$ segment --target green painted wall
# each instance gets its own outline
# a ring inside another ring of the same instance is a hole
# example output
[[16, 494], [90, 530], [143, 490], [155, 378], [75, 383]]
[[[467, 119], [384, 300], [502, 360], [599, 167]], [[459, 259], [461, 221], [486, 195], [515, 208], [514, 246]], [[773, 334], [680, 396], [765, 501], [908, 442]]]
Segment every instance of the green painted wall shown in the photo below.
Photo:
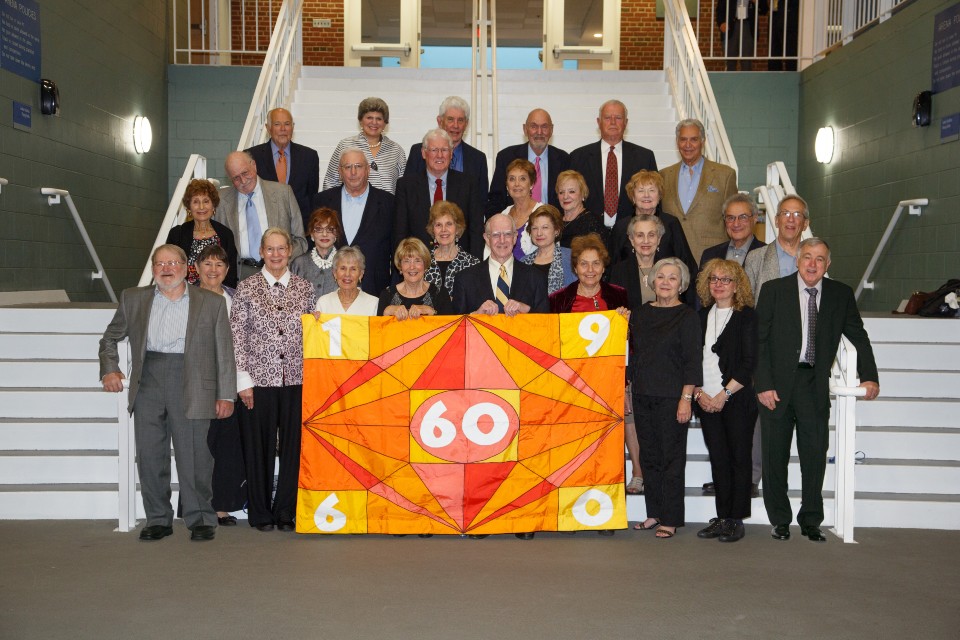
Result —
[[739, 168], [738, 185], [741, 190], [750, 190], [766, 182], [766, 165], [777, 160], [784, 162], [790, 176], [795, 182], [797, 173], [799, 102], [799, 74], [795, 72], [711, 72], [709, 76]]
[[207, 158], [207, 176], [223, 180], [223, 163], [227, 154], [236, 149], [261, 69], [257, 67], [216, 67], [172, 65], [168, 69], [168, 84], [169, 178], [168, 191], [170, 199], [184, 170], [190, 154], [197, 153]]
[[[40, 4], [42, 77], [53, 79], [61, 90], [61, 116], [41, 116], [38, 84], [0, 69], [0, 175], [11, 182], [0, 195], [0, 291], [65, 289], [73, 301], [107, 301], [102, 282], [89, 279], [93, 266], [65, 204], [49, 207], [38, 189], [45, 186], [69, 190], [116, 290], [136, 284], [167, 204], [166, 4], [148, 0], [104, 0], [80, 2], [73, 0], [44, 0]], [[145, 114], [153, 124], [153, 149], [145, 156], [134, 153], [132, 138], [133, 117]], [[12, 100], [33, 105], [32, 129], [26, 132], [12, 128]]]
[[[797, 190], [809, 200], [812, 230], [829, 241], [834, 252], [830, 275], [856, 287], [899, 200], [927, 197], [931, 201], [920, 217], [904, 216], [873, 277], [877, 289], [864, 291], [859, 301], [862, 310], [891, 311], [913, 290], [931, 290], [951, 277], [960, 277], [960, 142], [939, 143], [940, 117], [960, 111], [960, 86], [933, 97], [933, 124], [925, 128], [911, 127], [912, 100], [917, 93], [931, 88], [931, 58], [935, 14], [953, 5], [956, 0], [918, 0], [801, 73], [799, 181]], [[818, 128], [830, 124], [838, 135], [834, 160], [828, 165], [817, 164], [812, 148]]]

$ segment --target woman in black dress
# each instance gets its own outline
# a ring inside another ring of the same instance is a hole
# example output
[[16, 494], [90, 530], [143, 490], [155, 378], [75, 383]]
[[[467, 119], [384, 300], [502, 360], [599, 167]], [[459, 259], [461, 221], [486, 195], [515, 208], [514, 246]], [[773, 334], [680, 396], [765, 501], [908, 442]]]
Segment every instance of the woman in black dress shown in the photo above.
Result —
[[433, 246], [430, 250], [430, 264], [424, 276], [426, 281], [444, 290], [451, 298], [456, 274], [480, 262], [476, 257], [457, 245], [466, 228], [465, 216], [459, 206], [452, 202], [442, 200], [432, 205], [430, 209], [427, 231], [434, 239]]
[[400, 242], [394, 254], [394, 263], [404, 279], [396, 285], [390, 285], [381, 293], [378, 308], [378, 316], [395, 316], [397, 320], [416, 319], [428, 315], [450, 315], [454, 313], [451, 301], [445, 290], [424, 280], [424, 275], [430, 264], [430, 253], [426, 246], [418, 238], [406, 238]]
[[565, 248], [570, 248], [574, 238], [587, 235], [591, 233], [596, 233], [605, 239], [607, 231], [598, 215], [591, 212], [585, 208], [584, 203], [590, 192], [584, 178], [579, 172], [572, 170], [567, 170], [558, 174], [556, 182], [556, 191], [563, 214], [563, 230], [560, 240], [560, 245]]

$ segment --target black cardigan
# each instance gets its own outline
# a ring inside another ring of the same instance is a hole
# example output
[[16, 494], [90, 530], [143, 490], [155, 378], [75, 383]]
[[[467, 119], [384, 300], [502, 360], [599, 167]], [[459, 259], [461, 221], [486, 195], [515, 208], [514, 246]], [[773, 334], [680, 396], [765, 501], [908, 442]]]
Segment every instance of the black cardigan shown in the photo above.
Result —
[[[732, 315], [723, 330], [717, 338], [713, 350], [718, 355], [723, 384], [727, 385], [732, 378], [744, 386], [742, 392], [753, 395], [753, 375], [757, 364], [758, 350], [758, 317], [756, 311], [751, 307], [745, 305], [741, 311], [732, 311]], [[702, 347], [708, 339], [706, 335], [709, 312], [715, 305], [699, 310], [703, 340]]]
[[[222, 283], [235, 289], [238, 281], [238, 256], [233, 233], [229, 228], [211, 218], [210, 222], [227, 256], [228, 271]], [[190, 220], [180, 225], [171, 228], [166, 239], [166, 244], [173, 244], [182, 248], [189, 258], [194, 234], [194, 221]]]

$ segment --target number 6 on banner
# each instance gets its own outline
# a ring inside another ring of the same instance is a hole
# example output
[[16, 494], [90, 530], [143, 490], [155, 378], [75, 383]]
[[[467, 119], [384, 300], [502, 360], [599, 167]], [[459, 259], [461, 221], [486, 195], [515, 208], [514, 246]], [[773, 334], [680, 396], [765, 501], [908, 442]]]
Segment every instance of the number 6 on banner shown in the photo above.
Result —
[[579, 335], [584, 339], [590, 341], [585, 350], [589, 356], [595, 355], [603, 345], [609, 336], [611, 327], [610, 321], [606, 316], [599, 314], [591, 314], [584, 317], [579, 324]]
[[329, 533], [333, 533], [343, 528], [347, 522], [346, 514], [334, 508], [339, 503], [339, 499], [335, 493], [331, 493], [317, 506], [314, 516], [314, 521], [318, 529], [323, 532]]
[[330, 335], [330, 340], [329, 355], [335, 357], [340, 357], [343, 355], [342, 350], [342, 319], [339, 317], [335, 317], [322, 324], [320, 327]]

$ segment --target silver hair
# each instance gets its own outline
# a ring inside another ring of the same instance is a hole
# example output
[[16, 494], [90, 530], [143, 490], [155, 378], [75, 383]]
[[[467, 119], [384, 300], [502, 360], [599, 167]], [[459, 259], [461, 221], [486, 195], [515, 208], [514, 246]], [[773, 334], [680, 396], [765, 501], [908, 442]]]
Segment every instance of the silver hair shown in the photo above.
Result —
[[511, 225], [511, 230], [515, 235], [517, 231], [516, 223], [512, 216], [509, 215], [502, 212], [493, 215], [485, 221], [484, 229], [484, 233], [489, 234], [491, 221], [495, 220], [499, 216], [504, 216], [510, 221]]
[[686, 264], [680, 259], [676, 257], [668, 257], [660, 260], [654, 264], [650, 277], [651, 281], [655, 279], [659, 272], [666, 266], [674, 266], [678, 268], [681, 275], [681, 283], [679, 293], [685, 292], [690, 283], [690, 272]]
[[422, 139], [422, 147], [425, 148], [428, 146], [428, 141], [429, 139], [438, 137], [444, 139], [447, 143], [448, 147], [452, 149], [453, 145], [452, 140], [447, 132], [440, 128], [428, 130]]
[[676, 126], [675, 134], [678, 139], [682, 128], [691, 126], [695, 126], [698, 128], [701, 141], [705, 141], [705, 129], [703, 124], [699, 119], [691, 118], [681, 120]]
[[803, 250], [808, 247], [824, 246], [827, 251], [827, 260], [830, 261], [831, 257], [831, 250], [829, 244], [824, 240], [818, 237], [811, 237], [801, 241], [798, 248], [797, 253], [798, 258], [802, 254]]
[[658, 234], [658, 238], [662, 238], [665, 234], [665, 227], [661, 219], [657, 216], [653, 214], [637, 214], [629, 222], [626, 231], [628, 238], [632, 236], [637, 224], [643, 222], [654, 222]]
[[352, 259], [356, 261], [361, 272], [365, 271], [365, 257], [361, 250], [355, 246], [344, 246], [335, 253], [332, 266], [335, 271], [341, 262], [345, 260]]
[[723, 204], [721, 217], [725, 216], [729, 206], [736, 203], [742, 203], [747, 204], [750, 209], [751, 214], [755, 219], [759, 214], [759, 208], [754, 198], [750, 194], [742, 193], [736, 193], [725, 200]]
[[[801, 203], [802, 207], [802, 212], [805, 219], [809, 219], [809, 210], [807, 202], [800, 196], [796, 194], [788, 194], [781, 199], [780, 204], [788, 200], [795, 200]], [[779, 215], [779, 205], [777, 213]]]
[[368, 164], [364, 152], [359, 147], [351, 146], [347, 147], [341, 151], [340, 159], [340, 163], [346, 154], [350, 153], [356, 153], [360, 154], [364, 164]]
[[278, 227], [270, 227], [263, 232], [260, 243], [260, 248], [264, 250], [266, 240], [269, 236], [278, 235], [282, 236], [285, 240], [288, 249], [292, 247], [292, 238], [290, 233], [285, 229]]
[[188, 260], [185, 251], [180, 246], [173, 244], [164, 244], [157, 247], [153, 252], [151, 256], [151, 263], [155, 262], [157, 254], [162, 250], [171, 252], [176, 254], [179, 260], [185, 264], [186, 264]]
[[598, 117], [602, 117], [602, 113], [605, 108], [610, 105], [615, 105], [619, 106], [623, 109], [624, 113], [624, 117], [627, 118], [628, 114], [626, 105], [621, 101], [616, 99], [608, 100], [601, 105], [598, 112]]
[[468, 122], [470, 119], [470, 108], [468, 103], [462, 98], [458, 96], [449, 96], [441, 102], [438, 113], [438, 116], [444, 116], [451, 107], [463, 111]]

